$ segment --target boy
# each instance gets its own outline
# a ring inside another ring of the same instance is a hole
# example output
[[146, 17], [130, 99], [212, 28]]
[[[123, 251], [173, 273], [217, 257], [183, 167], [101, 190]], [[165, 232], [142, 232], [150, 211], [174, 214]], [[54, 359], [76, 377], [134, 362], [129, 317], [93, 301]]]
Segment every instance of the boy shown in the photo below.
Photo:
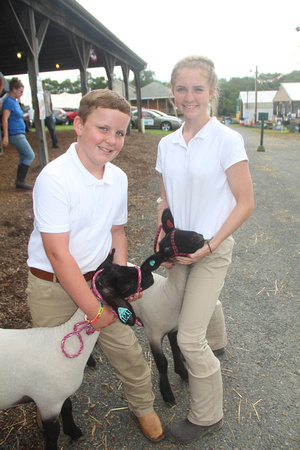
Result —
[[[132, 330], [114, 318], [111, 308], [105, 304], [102, 312], [96, 299], [90, 289], [90, 281], [96, 268], [105, 259], [112, 248], [116, 249], [114, 263], [127, 266], [127, 247], [123, 225], [127, 219], [127, 177], [123, 171], [110, 163], [120, 152], [123, 145], [131, 112], [130, 104], [117, 93], [109, 90], [96, 90], [87, 94], [82, 98], [77, 116], [74, 120], [74, 128], [77, 135], [77, 143], [73, 143], [67, 152], [48, 164], [37, 178], [33, 192], [34, 219], [34, 229], [30, 238], [28, 250], [29, 275], [27, 292], [29, 305], [34, 326], [57, 326], [68, 320], [79, 307], [84, 312], [94, 328], [101, 331], [98, 342], [123, 384], [129, 407], [138, 419], [143, 433], [150, 440], [156, 442], [163, 438], [163, 432], [160, 421], [153, 409], [154, 396], [151, 387], [151, 381], [149, 368], [142, 355], [142, 350]], [[131, 300], [136, 300], [141, 295], [135, 294]]]

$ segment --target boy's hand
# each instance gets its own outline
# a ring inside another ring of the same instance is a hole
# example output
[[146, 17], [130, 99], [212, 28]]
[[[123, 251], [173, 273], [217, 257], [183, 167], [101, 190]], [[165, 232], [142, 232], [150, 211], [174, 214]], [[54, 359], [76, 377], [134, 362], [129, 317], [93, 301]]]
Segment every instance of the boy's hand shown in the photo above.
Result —
[[112, 307], [104, 303], [103, 307], [103, 311], [99, 319], [93, 324], [92, 323], [93, 328], [97, 331], [100, 331], [101, 329], [106, 327], [110, 325], [115, 322], [116, 322], [117, 318], [113, 315], [113, 311]]

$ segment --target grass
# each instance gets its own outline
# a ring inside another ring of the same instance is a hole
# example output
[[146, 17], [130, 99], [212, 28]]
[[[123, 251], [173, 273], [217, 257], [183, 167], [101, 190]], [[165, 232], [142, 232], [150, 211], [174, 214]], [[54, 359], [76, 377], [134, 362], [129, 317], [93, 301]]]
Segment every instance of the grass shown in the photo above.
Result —
[[[145, 129], [145, 134], [162, 136], [162, 137], [167, 135], [173, 132], [174, 131], [165, 131], [158, 129]], [[271, 135], [283, 135], [289, 134], [289, 130], [285, 127], [285, 131], [277, 130], [270, 130], [264, 129], [264, 134]], [[56, 130], [68, 130], [73, 129], [73, 125], [56, 125]], [[261, 129], [259, 126], [258, 128], [246, 127], [248, 129], [256, 133], [261, 133]], [[234, 128], [238, 131], [242, 127], [238, 124], [233, 124], [230, 126]], [[130, 131], [134, 133], [138, 132], [137, 128]], [[35, 131], [34, 127], [31, 131]]]
[[[264, 134], [271, 135], [278, 135], [289, 134], [289, 128], [288, 130], [285, 126], [284, 129], [284, 131], [279, 130], [275, 130], [271, 129], [272, 130], [266, 129], [264, 129]], [[246, 126], [245, 128], [257, 133], [261, 133], [261, 127], [250, 127]], [[237, 124], [234, 124], [230, 126], [238, 130], [242, 128], [241, 126]]]
[[[154, 135], [165, 136], [173, 132], [171, 131], [166, 131], [158, 129], [146, 129], [145, 132], [145, 134]], [[132, 129], [131, 132], [138, 132], [138, 130], [136, 129]]]

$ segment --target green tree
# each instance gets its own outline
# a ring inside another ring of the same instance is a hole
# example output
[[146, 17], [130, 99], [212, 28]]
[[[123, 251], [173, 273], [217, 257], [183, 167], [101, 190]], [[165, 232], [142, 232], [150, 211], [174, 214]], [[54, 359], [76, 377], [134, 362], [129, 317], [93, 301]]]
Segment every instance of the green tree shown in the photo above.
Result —
[[[155, 76], [155, 72], [150, 70], [144, 70], [140, 72], [140, 76], [141, 86], [142, 87], [147, 85], [154, 81], [158, 81], [153, 77]], [[135, 81], [134, 79], [130, 81], [130, 83], [131, 85], [135, 86]]]
[[60, 93], [60, 91], [59, 82], [56, 80], [51, 80], [50, 78], [46, 78], [43, 80], [45, 83], [45, 89], [49, 91], [52, 94], [56, 94]]
[[99, 89], [103, 89], [107, 88], [107, 80], [105, 79], [106, 78], [102, 76], [100, 77], [93, 78], [91, 77], [88, 82], [88, 87], [92, 89], [90, 90]]

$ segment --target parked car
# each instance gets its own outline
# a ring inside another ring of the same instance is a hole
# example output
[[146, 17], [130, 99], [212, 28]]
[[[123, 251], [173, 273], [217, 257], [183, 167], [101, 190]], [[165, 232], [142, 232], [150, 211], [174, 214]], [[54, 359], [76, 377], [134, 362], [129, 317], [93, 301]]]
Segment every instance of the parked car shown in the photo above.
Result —
[[59, 108], [60, 109], [53, 109], [53, 117], [55, 124], [59, 125], [62, 124], [69, 124], [69, 120], [66, 113], [63, 109]]
[[74, 120], [74, 119], [78, 114], [78, 109], [70, 108], [64, 108], [64, 110], [66, 113], [68, 118], [68, 122], [66, 122], [66, 125], [72, 124]]
[[[174, 116], [162, 115], [152, 110], [143, 110], [142, 115], [144, 122], [145, 128], [152, 128], [161, 129], [167, 131], [179, 129], [182, 124], [182, 121]], [[138, 123], [138, 113], [136, 110], [132, 115], [131, 122], [132, 128], [136, 128]]]

